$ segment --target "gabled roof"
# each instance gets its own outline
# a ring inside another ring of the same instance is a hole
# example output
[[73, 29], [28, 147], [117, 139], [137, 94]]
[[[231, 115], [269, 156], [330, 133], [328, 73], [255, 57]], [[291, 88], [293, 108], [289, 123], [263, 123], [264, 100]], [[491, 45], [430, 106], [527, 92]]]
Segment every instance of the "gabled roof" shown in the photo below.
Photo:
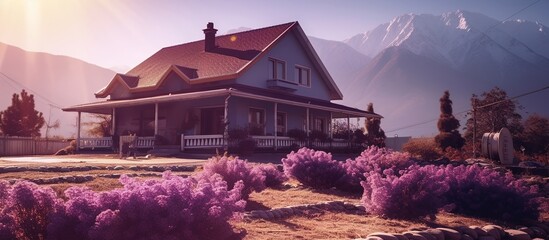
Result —
[[317, 55], [297, 21], [284, 24], [253, 30], [219, 36], [215, 38], [216, 46], [214, 50], [206, 52], [204, 48], [204, 40], [197, 41], [164, 48], [159, 51], [125, 74], [116, 74], [108, 85], [96, 93], [96, 97], [104, 98], [108, 96], [117, 84], [121, 84], [131, 92], [139, 92], [157, 89], [172, 71], [189, 84], [195, 84], [216, 81], [235, 79], [243, 73], [251, 66], [279, 40], [289, 32], [293, 31], [319, 71], [323, 80], [325, 80], [332, 93], [332, 99], [341, 99], [342, 95]]

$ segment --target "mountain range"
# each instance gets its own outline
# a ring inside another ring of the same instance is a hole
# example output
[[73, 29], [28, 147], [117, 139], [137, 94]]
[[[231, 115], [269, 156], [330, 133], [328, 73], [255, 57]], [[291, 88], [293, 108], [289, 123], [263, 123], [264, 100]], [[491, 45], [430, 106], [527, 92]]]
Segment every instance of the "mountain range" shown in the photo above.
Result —
[[[522, 20], [512, 20], [501, 22], [481, 14], [458, 10], [437, 16], [426, 14], [408, 14], [400, 16], [367, 32], [357, 34], [343, 41], [335, 41], [309, 37], [311, 43], [345, 96], [339, 103], [363, 109], [372, 101], [376, 112], [384, 116], [381, 127], [387, 132], [387, 136], [431, 136], [437, 133], [436, 122], [439, 115], [439, 99], [445, 90], [449, 90], [454, 104], [454, 113], [464, 126], [466, 113], [470, 108], [471, 94], [479, 95], [497, 86], [507, 91], [510, 97], [549, 85], [549, 28], [539, 23]], [[94, 101], [93, 93], [105, 86], [112, 78], [116, 72], [77, 59], [45, 53], [28, 52], [13, 46], [0, 43], [0, 82], [4, 87], [0, 88], [0, 109], [4, 109], [11, 104], [11, 94], [20, 92], [23, 87], [37, 91], [35, 98], [37, 109], [49, 117], [51, 111], [50, 121], [61, 120], [61, 128], [53, 134], [68, 136], [75, 135], [75, 114], [63, 112], [57, 108]], [[516, 99], [524, 108], [521, 113], [525, 116], [533, 111], [549, 118], [549, 108], [543, 105], [549, 100], [549, 91], [546, 90]], [[233, 31], [249, 29], [241, 28]]]
[[[312, 44], [345, 95], [341, 103], [364, 109], [369, 102], [373, 102], [375, 110], [383, 116], [382, 125], [388, 136], [398, 135], [429, 136], [437, 134], [436, 123], [439, 113], [439, 99], [445, 90], [449, 90], [454, 104], [454, 113], [464, 126], [465, 113], [470, 107], [470, 99], [473, 93], [479, 95], [497, 86], [507, 91], [509, 96], [513, 96], [549, 85], [549, 29], [542, 24], [521, 20], [516, 20], [501, 22], [481, 14], [458, 10], [437, 16], [426, 14], [408, 14], [400, 16], [365, 33], [358, 34], [341, 42], [328, 41], [310, 37]], [[517, 99], [524, 108], [523, 116], [533, 111], [549, 117], [549, 111], [543, 104], [549, 100], [549, 92], [544, 91]]]

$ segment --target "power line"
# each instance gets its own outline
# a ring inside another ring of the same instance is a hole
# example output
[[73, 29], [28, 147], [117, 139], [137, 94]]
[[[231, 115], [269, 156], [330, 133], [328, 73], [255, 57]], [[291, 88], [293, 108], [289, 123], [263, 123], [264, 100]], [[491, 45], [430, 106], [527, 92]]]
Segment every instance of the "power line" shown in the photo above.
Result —
[[501, 21], [500, 21], [492, 26], [489, 27], [483, 31], [484, 33], [496, 27], [506, 21], [520, 13], [525, 10], [533, 6], [541, 1], [542, 0], [539, 0], [535, 1], [523, 8], [514, 13], [508, 17]]
[[59, 109], [62, 109], [59, 104], [57, 104], [44, 96], [33, 90], [25, 86], [9, 76], [4, 73], [0, 71], [0, 74], [23, 89], [25, 89], [37, 96], [48, 103], [49, 106]]
[[[544, 90], [549, 89], [549, 85], [541, 88], [534, 90], [509, 98], [508, 98], [495, 102], [484, 105], [483, 106], [475, 107], [475, 109], [483, 108], [495, 105], [504, 102], [514, 100], [518, 98], [522, 97], [539, 92]], [[435, 119], [431, 119], [417, 123], [401, 127], [388, 131], [385, 132], [387, 133], [394, 132], [396, 131], [410, 128], [433, 122], [438, 120], [438, 118], [433, 118]], [[473, 109], [469, 109], [458, 112], [457, 111], [454, 115], [462, 114], [470, 111]]]

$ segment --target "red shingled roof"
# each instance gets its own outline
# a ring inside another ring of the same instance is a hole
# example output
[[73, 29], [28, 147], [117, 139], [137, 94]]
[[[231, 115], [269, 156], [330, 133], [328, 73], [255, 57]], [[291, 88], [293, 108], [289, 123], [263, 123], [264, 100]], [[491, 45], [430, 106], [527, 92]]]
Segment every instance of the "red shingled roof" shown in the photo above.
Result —
[[173, 70], [179, 74], [184, 79], [191, 82], [204, 82], [225, 79], [231, 79], [236, 77], [240, 73], [272, 45], [278, 39], [298, 23], [293, 22], [279, 25], [215, 37], [216, 47], [212, 52], [204, 52], [204, 40], [197, 41], [164, 48], [159, 51], [125, 74], [117, 74], [108, 86], [96, 93], [97, 97], [108, 97], [117, 77], [124, 82], [132, 90], [143, 90], [158, 87], [169, 71]]

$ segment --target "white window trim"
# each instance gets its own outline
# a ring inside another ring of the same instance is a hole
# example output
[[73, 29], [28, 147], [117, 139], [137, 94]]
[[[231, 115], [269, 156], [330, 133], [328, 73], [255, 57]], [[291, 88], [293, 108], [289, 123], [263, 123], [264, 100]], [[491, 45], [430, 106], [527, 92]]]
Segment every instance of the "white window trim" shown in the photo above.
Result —
[[[287, 65], [286, 61], [279, 59], [271, 57], [268, 58], [269, 64], [271, 64], [273, 69], [272, 75], [269, 71], [270, 76], [269, 74], [268, 79], [278, 80], [287, 81]], [[274, 76], [277, 71], [276, 72], [276, 67], [277, 63], [282, 63], [284, 66], [283, 74], [282, 78], [274, 78]]]
[[302, 65], [296, 64], [294, 70], [295, 72], [296, 70], [296, 74], [294, 74], [294, 76], [298, 74], [299, 71], [298, 68], [301, 69], [306, 70], [309, 72], [308, 77], [308, 85], [300, 83], [299, 79], [299, 75], [295, 80], [295, 82], [300, 86], [304, 87], [311, 88], [312, 84], [312, 72], [311, 68], [307, 67]]

